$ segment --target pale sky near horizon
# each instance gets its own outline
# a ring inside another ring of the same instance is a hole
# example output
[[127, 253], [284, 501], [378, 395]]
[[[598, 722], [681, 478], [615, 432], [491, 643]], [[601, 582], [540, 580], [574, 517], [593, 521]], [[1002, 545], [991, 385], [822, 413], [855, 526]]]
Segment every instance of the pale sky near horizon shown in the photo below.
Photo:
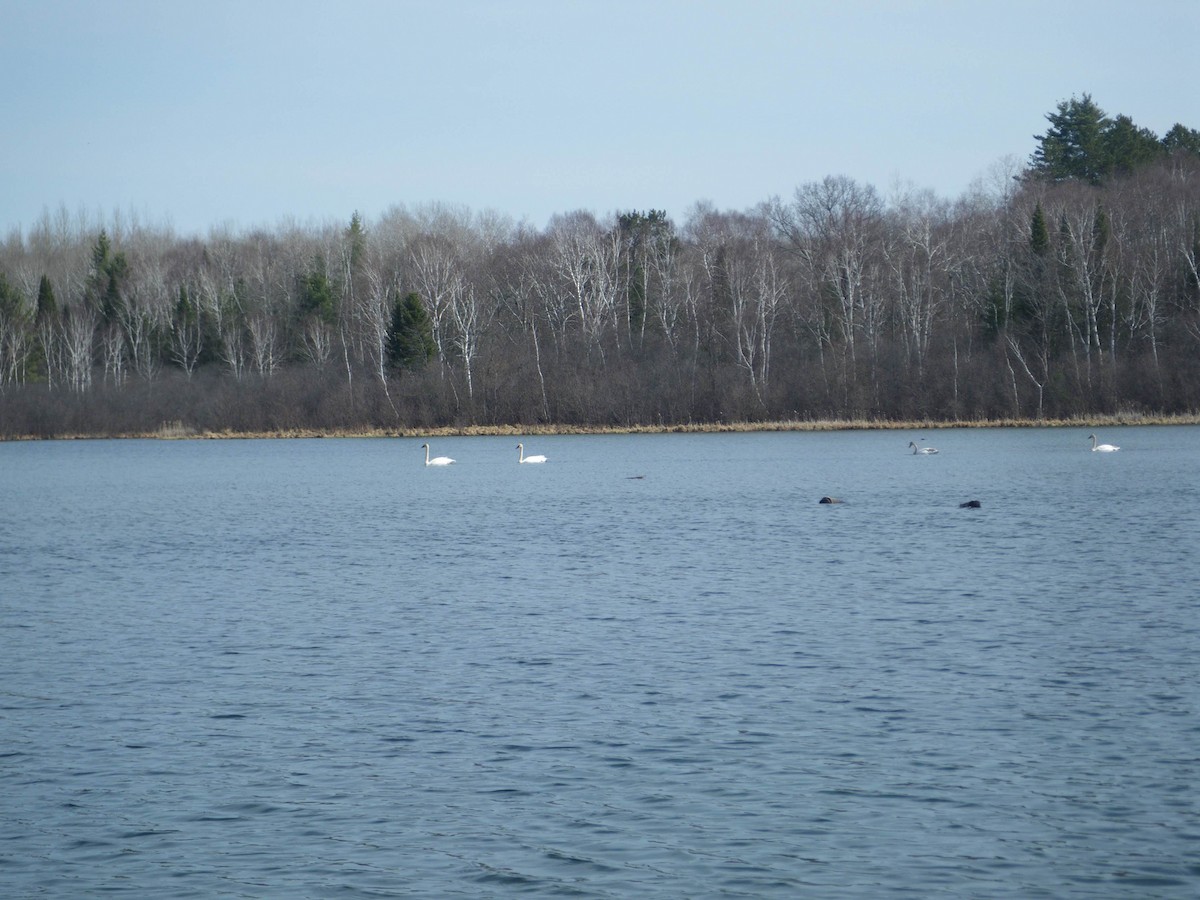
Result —
[[954, 200], [1010, 163], [1026, 162], [1057, 103], [1087, 93], [1110, 115], [1124, 114], [1161, 136], [1176, 122], [1200, 129], [1199, 0], [964, 0], [803, 2], [798, 0], [346, 0], [336, 3], [301, 0], [0, 0], [0, 239], [60, 209], [102, 217], [117, 212], [200, 236], [216, 225], [241, 230], [294, 222], [346, 222], [358, 210], [369, 222], [392, 206], [441, 202], [503, 213], [541, 229], [555, 213], [664, 209], [678, 222], [701, 200], [723, 210], [744, 210], [829, 175], [845, 175], [887, 194], [901, 182]]

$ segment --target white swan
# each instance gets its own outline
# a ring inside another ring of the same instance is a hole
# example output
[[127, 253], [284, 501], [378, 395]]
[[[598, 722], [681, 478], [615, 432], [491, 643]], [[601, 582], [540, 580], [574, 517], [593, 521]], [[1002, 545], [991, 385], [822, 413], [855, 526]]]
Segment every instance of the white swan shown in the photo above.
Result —
[[913, 448], [913, 454], [918, 455], [931, 455], [936, 454], [939, 452], [936, 448], [930, 447], [920, 447], [914, 442], [910, 440], [909, 447]]
[[1092, 433], [1089, 437], [1092, 443], [1091, 451], [1096, 452], [1114, 452], [1120, 450], [1119, 446], [1105, 443], [1103, 444], [1097, 444], [1097, 437]]
[[530, 463], [544, 463], [547, 461], [547, 457], [543, 455], [533, 455], [528, 457], [524, 455], [523, 444], [520, 443], [516, 446], [519, 451], [519, 463], [523, 464]]
[[430, 447], [428, 443], [422, 445], [425, 450], [425, 466], [443, 466], [453, 464], [455, 460], [446, 456], [430, 458]]

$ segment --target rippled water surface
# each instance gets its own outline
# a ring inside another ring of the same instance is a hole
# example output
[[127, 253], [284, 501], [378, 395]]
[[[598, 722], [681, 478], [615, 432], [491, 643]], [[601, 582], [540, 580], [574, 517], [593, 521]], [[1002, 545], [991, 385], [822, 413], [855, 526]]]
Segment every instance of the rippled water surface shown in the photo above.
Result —
[[938, 456], [913, 457], [901, 432], [552, 437], [525, 440], [548, 464], [518, 466], [514, 438], [445, 438], [432, 443], [456, 465], [426, 469], [419, 440], [143, 441], [0, 444], [0, 895], [67, 898], [103, 892], [148, 897], [655, 897], [1196, 897], [1200, 887], [1200, 428], [1124, 428], [1104, 432], [1120, 453], [1090, 453], [1086, 429], [954, 430], [926, 434]]

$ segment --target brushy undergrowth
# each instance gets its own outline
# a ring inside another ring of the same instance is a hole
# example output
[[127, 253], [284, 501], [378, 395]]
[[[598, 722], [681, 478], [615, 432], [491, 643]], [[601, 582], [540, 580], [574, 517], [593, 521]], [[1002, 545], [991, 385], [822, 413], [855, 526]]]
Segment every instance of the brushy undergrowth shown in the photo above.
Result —
[[52, 439], [67, 440], [128, 438], [176, 440], [189, 439], [367, 438], [600, 434], [735, 433], [766, 432], [807, 432], [877, 430], [915, 431], [967, 428], [1085, 428], [1163, 425], [1200, 425], [1200, 414], [1163, 416], [1138, 413], [1119, 413], [1114, 415], [1092, 416], [1064, 419], [1000, 419], [956, 421], [824, 420], [764, 422], [743, 422], [585, 426], [551, 424], [486, 426], [450, 426], [426, 429], [380, 429], [358, 430], [332, 429], [301, 429], [260, 432], [198, 431], [178, 421], [166, 422], [153, 432], [100, 435], [59, 435]]

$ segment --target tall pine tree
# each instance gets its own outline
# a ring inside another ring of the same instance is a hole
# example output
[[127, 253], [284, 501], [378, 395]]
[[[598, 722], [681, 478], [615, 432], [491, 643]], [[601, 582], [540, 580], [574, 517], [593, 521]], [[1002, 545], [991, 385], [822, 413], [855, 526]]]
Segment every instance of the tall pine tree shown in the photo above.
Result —
[[1058, 104], [1057, 111], [1046, 116], [1051, 126], [1044, 135], [1034, 137], [1040, 142], [1031, 159], [1031, 169], [1037, 176], [1055, 181], [1075, 179], [1098, 185], [1105, 173], [1103, 136], [1111, 121], [1086, 92], [1081, 99], [1073, 98]]
[[418, 369], [428, 363], [436, 353], [436, 345], [433, 338], [432, 325], [427, 312], [418, 294], [409, 292], [403, 299], [396, 299], [393, 311], [389, 343], [389, 356], [393, 365], [399, 368]]

